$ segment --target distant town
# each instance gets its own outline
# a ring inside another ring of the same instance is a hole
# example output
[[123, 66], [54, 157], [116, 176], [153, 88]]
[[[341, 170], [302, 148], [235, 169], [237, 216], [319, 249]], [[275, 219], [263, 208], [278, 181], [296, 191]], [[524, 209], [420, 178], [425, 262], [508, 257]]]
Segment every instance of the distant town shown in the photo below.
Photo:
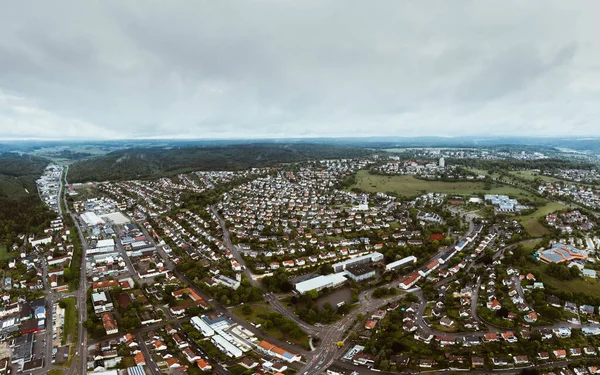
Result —
[[341, 375], [437, 372], [507, 373], [600, 374], [600, 257], [600, 234], [597, 211], [600, 198], [597, 169], [564, 168], [542, 151], [463, 150], [426, 148], [408, 153], [390, 150], [359, 157], [308, 160], [234, 170], [197, 170], [151, 178], [69, 183], [70, 163], [49, 163], [36, 181], [38, 197], [55, 215], [40, 234], [15, 233], [5, 253], [0, 284], [0, 333], [2, 337], [0, 373], [128, 375], [155, 374], [262, 374]]

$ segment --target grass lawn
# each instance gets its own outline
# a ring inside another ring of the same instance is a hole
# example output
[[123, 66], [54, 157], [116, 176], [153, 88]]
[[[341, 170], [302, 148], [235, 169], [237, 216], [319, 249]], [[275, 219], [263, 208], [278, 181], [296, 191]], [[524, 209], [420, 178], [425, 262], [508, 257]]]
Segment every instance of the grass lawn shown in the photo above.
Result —
[[352, 187], [357, 187], [368, 192], [393, 192], [406, 197], [412, 197], [420, 195], [426, 192], [437, 192], [449, 194], [465, 195], [488, 194], [504, 194], [516, 198], [540, 199], [531, 193], [522, 189], [511, 186], [503, 185], [497, 185], [488, 190], [484, 189], [486, 183], [477, 181], [468, 182], [464, 181], [451, 182], [441, 181], [430, 181], [418, 179], [411, 175], [386, 176], [380, 175], [371, 175], [367, 170], [362, 170], [357, 173], [357, 183]]
[[52, 369], [48, 371], [47, 375], [64, 375], [64, 370], [60, 369]]
[[539, 218], [545, 217], [547, 215], [553, 212], [566, 208], [566, 206], [560, 203], [556, 202], [549, 202], [532, 213], [528, 215], [524, 216], [519, 219], [520, 222], [529, 234], [534, 237], [541, 237], [549, 232], [539, 221]]
[[451, 194], [474, 194], [480, 191], [483, 191], [484, 183], [480, 182], [456, 182], [434, 181], [427, 181], [418, 179], [411, 175], [386, 176], [380, 175], [371, 175], [367, 170], [362, 170], [357, 173], [357, 182], [354, 186], [368, 192], [393, 192], [403, 196], [410, 197], [421, 195], [425, 192], [441, 192]]
[[9, 259], [13, 257], [16, 257], [17, 253], [15, 252], [8, 252], [8, 250], [5, 244], [1, 243], [0, 244], [0, 260], [5, 260]]
[[543, 275], [543, 282], [556, 288], [573, 293], [580, 292], [598, 296], [600, 296], [600, 281], [592, 279], [588, 279], [582, 278], [568, 281], [560, 280], [549, 275], [545, 272], [547, 265], [540, 262], [534, 265], [528, 265], [526, 268], [527, 271], [532, 271], [537, 270]]
[[71, 336], [72, 340], [76, 339], [78, 318], [77, 320], [76, 300], [74, 297], [71, 297], [60, 300], [65, 304], [65, 308], [64, 327], [63, 334], [60, 342], [64, 345], [67, 343], [67, 339]]
[[550, 182], [563, 181], [559, 179], [554, 177], [542, 175], [537, 172], [535, 172], [528, 170], [523, 170], [521, 171], [513, 171], [507, 172], [510, 174], [518, 177], [524, 179], [532, 181], [536, 179], [539, 179], [545, 182]]
[[[268, 305], [262, 303], [251, 305], [252, 311], [249, 315], [243, 314], [243, 306], [233, 309], [234, 314], [243, 319], [251, 323], [263, 325], [266, 319], [267, 314], [273, 312]], [[288, 340], [293, 343], [298, 345], [306, 349], [310, 349], [308, 336], [304, 332], [304, 335], [298, 338], [289, 338], [277, 327], [273, 327], [267, 330], [263, 327], [259, 328], [269, 335], [278, 339], [286, 341]]]

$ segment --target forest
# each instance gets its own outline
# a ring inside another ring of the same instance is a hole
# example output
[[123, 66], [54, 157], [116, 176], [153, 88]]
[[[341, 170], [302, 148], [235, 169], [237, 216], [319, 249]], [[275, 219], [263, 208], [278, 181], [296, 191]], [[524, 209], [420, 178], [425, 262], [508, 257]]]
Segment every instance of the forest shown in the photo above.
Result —
[[204, 146], [168, 148], [138, 148], [116, 151], [101, 157], [80, 161], [72, 165], [69, 170], [69, 181], [74, 182], [101, 181], [112, 180], [153, 178], [196, 170], [239, 170], [256, 167], [264, 167], [284, 163], [316, 159], [338, 158], [342, 157], [347, 158], [364, 156], [369, 154], [369, 150], [349, 147], [319, 144], [280, 144], [276, 143], [266, 144], [257, 143], [251, 144], [220, 146]]
[[0, 243], [9, 246], [13, 243], [17, 235], [23, 233], [40, 234], [54, 216], [38, 197], [35, 180], [40, 177], [45, 167], [49, 163], [47, 159], [25, 155], [21, 155], [13, 153], [0, 153]]

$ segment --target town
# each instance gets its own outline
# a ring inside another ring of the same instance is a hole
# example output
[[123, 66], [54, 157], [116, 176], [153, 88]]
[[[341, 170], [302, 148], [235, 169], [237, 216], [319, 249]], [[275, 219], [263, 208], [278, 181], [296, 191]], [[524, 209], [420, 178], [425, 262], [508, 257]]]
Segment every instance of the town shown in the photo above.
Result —
[[[407, 161], [397, 156], [316, 160], [235, 171], [197, 171], [152, 179], [69, 183], [69, 166], [50, 164], [36, 182], [40, 199], [55, 215], [41, 235], [17, 234], [1, 278], [0, 334], [3, 338], [1, 372], [36, 374], [235, 374], [369, 374], [375, 371], [413, 373], [425, 371], [478, 371], [539, 369], [541, 373], [588, 374], [600, 373], [600, 285], [598, 280], [600, 239], [597, 217], [597, 189], [578, 173], [546, 175], [535, 169], [537, 189], [521, 187], [459, 163], [464, 159], [500, 160], [511, 155], [423, 150]], [[516, 153], [514, 159], [545, 160], [545, 155]]]

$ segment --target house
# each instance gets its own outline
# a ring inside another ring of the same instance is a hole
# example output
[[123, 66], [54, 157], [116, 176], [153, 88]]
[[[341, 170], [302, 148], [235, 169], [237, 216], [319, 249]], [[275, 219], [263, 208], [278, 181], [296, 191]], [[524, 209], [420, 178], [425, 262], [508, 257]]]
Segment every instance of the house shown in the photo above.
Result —
[[552, 330], [554, 334], [557, 338], [567, 338], [571, 337], [571, 329], [567, 327], [560, 327]]
[[440, 325], [448, 327], [452, 327], [450, 326], [454, 325], [454, 321], [449, 318], [446, 316], [440, 320]]
[[524, 316], [524, 320], [528, 323], [532, 323], [536, 322], [538, 318], [538, 314], [534, 311], [533, 311], [528, 314]]
[[508, 361], [506, 358], [500, 357], [492, 357], [491, 360], [494, 366], [506, 366], [508, 365]]
[[189, 346], [189, 343], [182, 338], [181, 337], [178, 333], [175, 333], [172, 337], [175, 343], [179, 349], [182, 349]]
[[259, 365], [259, 363], [253, 359], [249, 357], [245, 357], [238, 363], [242, 366], [248, 369], [252, 369]]
[[172, 358], [166, 358], [165, 361], [169, 369], [176, 369], [182, 366], [181, 365], [175, 358], [171, 357]]
[[95, 314], [99, 314], [103, 312], [107, 312], [113, 310], [114, 306], [109, 294], [104, 291], [96, 293], [92, 293], [91, 297]]
[[175, 328], [173, 328], [171, 324], [167, 324], [165, 328], [167, 333], [167, 334], [172, 335], [178, 332], [177, 331]]
[[494, 333], [486, 333], [483, 338], [483, 341], [486, 342], [494, 342], [499, 341], [498, 334]]
[[370, 329], [374, 329], [377, 324], [377, 321], [369, 319], [365, 324], [365, 329], [372, 330]]
[[558, 359], [565, 359], [567, 355], [566, 350], [562, 349], [557, 349], [559, 350], [555, 350], [552, 352], [555, 358]]
[[513, 358], [515, 365], [521, 365], [529, 363], [529, 360], [527, 356], [525, 355], [517, 355], [519, 356], [514, 356]]
[[548, 352], [539, 352], [537, 358], [540, 360], [549, 360], [550, 358], [550, 356]]
[[487, 302], [487, 308], [492, 310], [495, 311], [499, 310], [502, 307], [499, 301], [495, 299], [494, 299], [491, 301]]
[[471, 361], [472, 367], [483, 367], [485, 363], [484, 358], [480, 357], [471, 357]]
[[138, 366], [145, 366], [146, 364], [145, 358], [142, 352], [140, 351], [136, 353], [134, 357], [135, 364]]
[[159, 340], [156, 340], [152, 342], [152, 344], [154, 347], [155, 351], [159, 351], [166, 350], [167, 348], [167, 347], [163, 342]]
[[117, 322], [114, 317], [112, 313], [105, 313], [102, 315], [102, 319], [103, 325], [107, 335], [118, 333], [118, 329]]
[[456, 342], [456, 338], [452, 336], [445, 335], [443, 336], [437, 336], [436, 338], [439, 342], [441, 346], [454, 345]]
[[584, 354], [587, 355], [596, 355], [596, 351], [595, 351], [594, 347], [585, 347], [583, 350]]
[[594, 315], [595, 308], [593, 307], [595, 306], [587, 305], [581, 305], [580, 308], [580, 312], [585, 315]]
[[572, 357], [577, 357], [582, 355], [582, 350], [579, 348], [570, 348], [569, 351], [569, 355]]
[[197, 354], [189, 347], [185, 347], [182, 351], [184, 354], [189, 363], [194, 363], [202, 358]]
[[212, 368], [212, 366], [207, 362], [203, 359], [200, 359], [196, 361], [197, 366], [203, 371], [210, 371]]
[[361, 351], [353, 356], [352, 360], [354, 365], [370, 365], [374, 364], [375, 358], [375, 356], [371, 354], [365, 353]]
[[515, 336], [513, 332], [503, 332], [501, 335], [504, 340], [509, 343], [516, 343], [518, 340], [516, 336]]

